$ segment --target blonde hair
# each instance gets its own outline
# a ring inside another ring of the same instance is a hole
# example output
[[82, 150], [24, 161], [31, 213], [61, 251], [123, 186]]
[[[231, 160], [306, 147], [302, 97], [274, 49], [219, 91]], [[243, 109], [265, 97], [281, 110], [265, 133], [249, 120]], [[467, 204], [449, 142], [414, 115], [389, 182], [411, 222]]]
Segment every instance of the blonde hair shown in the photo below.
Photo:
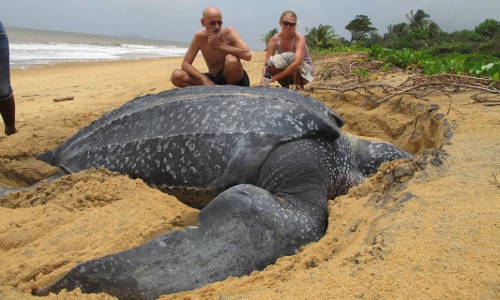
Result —
[[293, 18], [297, 21], [298, 20], [297, 16], [295, 12], [291, 10], [287, 10], [283, 12], [280, 17], [280, 21], [282, 21], [282, 20], [285, 16], [289, 16]]

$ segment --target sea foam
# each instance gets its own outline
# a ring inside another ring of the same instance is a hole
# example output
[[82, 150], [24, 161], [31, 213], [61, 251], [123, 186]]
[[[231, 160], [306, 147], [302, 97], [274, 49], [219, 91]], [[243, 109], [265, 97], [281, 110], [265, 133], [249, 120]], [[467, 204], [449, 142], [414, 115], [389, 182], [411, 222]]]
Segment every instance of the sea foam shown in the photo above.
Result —
[[8, 30], [10, 45], [10, 62], [11, 68], [24, 68], [36, 65], [43, 65], [64, 62], [83, 62], [107, 60], [139, 59], [173, 57], [183, 56], [187, 50], [187, 45], [180, 43], [142, 39], [137, 39], [81, 34], [76, 34], [34, 30], [26, 29], [18, 29], [16, 30]]

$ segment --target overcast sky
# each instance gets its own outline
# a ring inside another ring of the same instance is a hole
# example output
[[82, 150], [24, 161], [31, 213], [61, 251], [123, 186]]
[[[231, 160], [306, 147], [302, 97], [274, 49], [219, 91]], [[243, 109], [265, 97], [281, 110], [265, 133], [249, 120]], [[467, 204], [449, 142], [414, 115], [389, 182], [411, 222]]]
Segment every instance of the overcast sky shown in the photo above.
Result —
[[367, 15], [382, 36], [387, 30], [388, 25], [407, 22], [406, 15], [421, 8], [446, 32], [465, 29], [472, 29], [486, 19], [494, 19], [500, 22], [500, 0], [355, 0], [347, 1], [325, 0], [247, 0], [243, 1], [229, 0], [210, 1], [198, 0], [0, 0], [0, 19], [6, 26], [108, 35], [134, 34], [147, 38], [184, 42], [189, 42], [195, 31], [201, 28], [200, 21], [202, 11], [205, 7], [215, 5], [222, 11], [224, 25], [236, 28], [240, 35], [253, 50], [261, 50], [265, 48], [261, 37], [274, 28], [278, 28], [279, 15], [285, 10], [290, 9], [297, 13], [299, 21], [298, 30], [305, 34], [307, 28], [316, 27], [321, 24], [332, 26], [338, 35], [350, 39], [350, 34], [344, 27], [358, 15]]

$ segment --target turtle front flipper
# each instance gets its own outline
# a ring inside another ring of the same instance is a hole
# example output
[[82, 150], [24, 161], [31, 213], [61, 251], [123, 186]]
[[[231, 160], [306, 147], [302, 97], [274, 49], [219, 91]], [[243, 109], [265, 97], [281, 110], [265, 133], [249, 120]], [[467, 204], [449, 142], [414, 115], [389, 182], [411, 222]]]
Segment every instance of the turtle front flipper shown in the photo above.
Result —
[[309, 218], [282, 204], [280, 199], [263, 189], [252, 185], [242, 184], [233, 187], [223, 192], [199, 213], [199, 226], [165, 234], [135, 248], [79, 264], [53, 284], [35, 291], [37, 295], [46, 295], [51, 292], [57, 293], [63, 289], [72, 290], [79, 287], [85, 293], [95, 293], [104, 292], [122, 299], [152, 299], [162, 295], [195, 289], [210, 283], [223, 280], [230, 276], [242, 276], [263, 268], [285, 255], [290, 255], [307, 242], [319, 239], [324, 234], [324, 221]]

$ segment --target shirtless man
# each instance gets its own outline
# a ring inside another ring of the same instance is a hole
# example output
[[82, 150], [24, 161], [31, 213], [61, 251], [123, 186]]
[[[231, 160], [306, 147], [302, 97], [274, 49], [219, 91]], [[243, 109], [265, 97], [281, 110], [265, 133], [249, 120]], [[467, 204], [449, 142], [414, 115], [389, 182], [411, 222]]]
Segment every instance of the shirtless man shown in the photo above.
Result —
[[[171, 78], [172, 83], [178, 87], [183, 87], [195, 85], [223, 85], [228, 84], [246, 86], [250, 85], [249, 78], [242, 65], [240, 59], [251, 61], [251, 53], [247, 45], [239, 36], [236, 30], [231, 27], [222, 28], [222, 19], [221, 12], [216, 7], [208, 7], [203, 12], [203, 17], [200, 24], [205, 28], [196, 32], [181, 65], [181, 69], [177, 69], [173, 71]], [[192, 64], [200, 49], [208, 68], [208, 73], [200, 73]]]

